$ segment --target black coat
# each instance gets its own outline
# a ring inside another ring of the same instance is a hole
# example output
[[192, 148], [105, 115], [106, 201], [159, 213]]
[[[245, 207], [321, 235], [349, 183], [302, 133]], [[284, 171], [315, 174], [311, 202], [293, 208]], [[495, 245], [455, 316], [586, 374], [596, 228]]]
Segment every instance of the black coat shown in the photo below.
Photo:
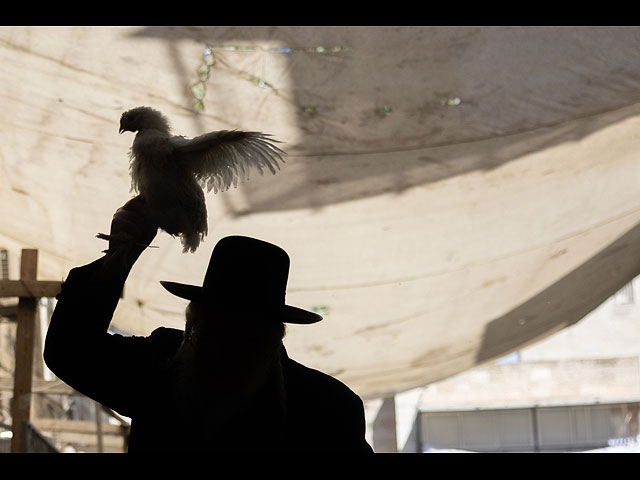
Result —
[[198, 417], [184, 418], [177, 411], [171, 379], [172, 360], [183, 339], [182, 330], [160, 327], [147, 337], [112, 335], [107, 331], [126, 278], [107, 281], [94, 274], [101, 268], [102, 258], [88, 265], [72, 269], [63, 285], [46, 337], [44, 359], [51, 371], [76, 390], [132, 420], [128, 452], [163, 451], [257, 451], [313, 452], [326, 451], [371, 453], [372, 449], [365, 440], [365, 421], [363, 404], [360, 398], [346, 386], [334, 378], [295, 362], [282, 350], [282, 373], [285, 395], [285, 409], [271, 382], [224, 424], [216, 424], [216, 428], [208, 428]]

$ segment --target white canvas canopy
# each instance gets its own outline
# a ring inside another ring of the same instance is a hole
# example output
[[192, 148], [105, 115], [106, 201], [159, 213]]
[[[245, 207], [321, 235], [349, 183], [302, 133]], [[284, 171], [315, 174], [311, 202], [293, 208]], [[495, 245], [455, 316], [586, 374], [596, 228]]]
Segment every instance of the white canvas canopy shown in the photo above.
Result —
[[107, 245], [94, 235], [108, 231], [112, 213], [131, 197], [127, 155], [134, 134], [117, 134], [121, 112], [140, 105], [154, 106], [170, 119], [175, 133], [190, 136], [221, 129], [259, 130], [283, 140], [287, 162], [276, 176], [255, 174], [235, 190], [207, 197], [210, 233], [196, 254], [182, 254], [180, 242], [161, 232], [133, 270], [112, 324], [130, 334], [146, 335], [159, 326], [182, 327], [185, 301], [168, 294], [159, 284], [160, 279], [200, 285], [215, 241], [230, 234], [250, 235], [282, 246], [292, 257], [287, 303], [323, 313], [325, 320], [317, 325], [289, 327], [285, 342], [291, 357], [340, 378], [362, 396], [380, 395], [432, 382], [499, 356], [577, 321], [640, 272], [640, 148], [640, 27], [112, 27], [60, 28], [0, 27], [0, 247], [9, 249], [12, 277], [16, 277], [21, 248], [39, 249], [39, 279], [63, 280], [70, 268], [96, 260]]

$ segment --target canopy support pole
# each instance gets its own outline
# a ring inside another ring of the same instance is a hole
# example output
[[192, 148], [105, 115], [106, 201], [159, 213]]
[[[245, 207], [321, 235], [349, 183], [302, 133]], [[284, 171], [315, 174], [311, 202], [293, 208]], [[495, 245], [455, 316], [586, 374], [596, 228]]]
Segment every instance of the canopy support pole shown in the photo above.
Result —
[[54, 297], [60, 290], [62, 282], [37, 281], [37, 263], [38, 251], [34, 249], [22, 249], [19, 281], [0, 280], [0, 297], [18, 297], [17, 321], [15, 351], [15, 363], [13, 397], [11, 401], [12, 431], [11, 453], [25, 453], [23, 425], [31, 418], [31, 402], [35, 336], [37, 307], [37, 302], [40, 297]]

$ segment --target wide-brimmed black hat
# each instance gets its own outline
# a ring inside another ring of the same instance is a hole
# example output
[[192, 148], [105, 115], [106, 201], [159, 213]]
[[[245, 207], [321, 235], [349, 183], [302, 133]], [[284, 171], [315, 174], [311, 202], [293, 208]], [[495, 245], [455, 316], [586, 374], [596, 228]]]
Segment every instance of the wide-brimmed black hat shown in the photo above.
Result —
[[290, 263], [289, 256], [282, 248], [267, 242], [244, 236], [230, 236], [222, 239], [214, 247], [202, 286], [198, 286], [164, 281], [160, 282], [165, 289], [178, 297], [212, 304], [216, 310], [230, 315], [237, 314], [259, 315], [280, 320], [287, 323], [300, 324], [311, 324], [323, 320], [321, 316], [313, 312], [285, 304], [285, 299]]

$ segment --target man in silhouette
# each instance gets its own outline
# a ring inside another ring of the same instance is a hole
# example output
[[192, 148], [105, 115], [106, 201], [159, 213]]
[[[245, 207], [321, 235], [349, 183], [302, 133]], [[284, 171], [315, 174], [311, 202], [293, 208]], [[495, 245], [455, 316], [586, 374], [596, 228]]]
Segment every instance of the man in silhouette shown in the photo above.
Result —
[[289, 358], [282, 343], [286, 323], [311, 324], [323, 319], [319, 315], [284, 304], [289, 265], [289, 256], [277, 246], [253, 238], [235, 236], [223, 238], [214, 248], [202, 286], [160, 282], [171, 293], [189, 300], [184, 331], [161, 327], [146, 337], [127, 337], [106, 332], [130, 269], [155, 236], [158, 228], [149, 224], [142, 212], [145, 200], [138, 195], [117, 211], [112, 219], [109, 248], [105, 256], [85, 266], [72, 269], [63, 285], [46, 337], [44, 359], [51, 370], [73, 388], [132, 420], [128, 452], [182, 451], [373, 452], [365, 440], [364, 408], [361, 399], [341, 382], [323, 373], [306, 367]]

